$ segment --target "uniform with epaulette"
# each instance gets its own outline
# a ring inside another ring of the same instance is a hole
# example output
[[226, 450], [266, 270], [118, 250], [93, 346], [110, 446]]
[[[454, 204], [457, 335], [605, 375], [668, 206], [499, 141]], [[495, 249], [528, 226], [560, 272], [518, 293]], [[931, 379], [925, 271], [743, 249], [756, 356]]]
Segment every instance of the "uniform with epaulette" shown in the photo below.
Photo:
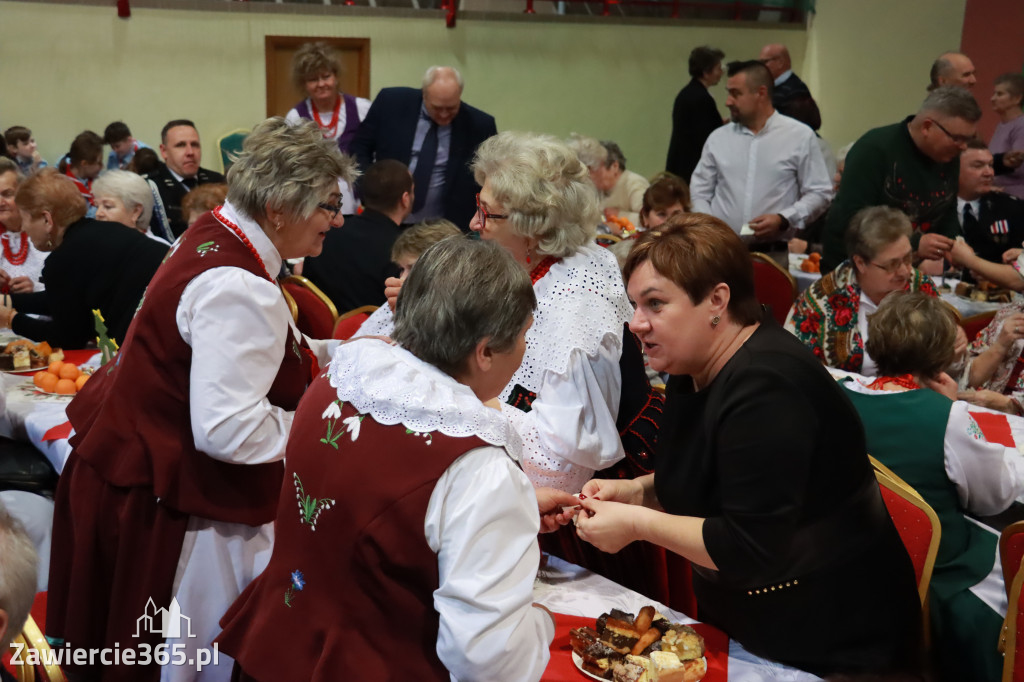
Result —
[[1002, 192], [988, 192], [972, 202], [957, 198], [957, 211], [964, 239], [979, 257], [992, 262], [1002, 263], [1002, 255], [1007, 249], [1020, 247], [1024, 241], [1024, 201]]
[[[161, 164], [160, 169], [144, 176], [155, 186], [157, 193], [155, 197], [157, 204], [154, 208], [151, 229], [155, 234], [164, 236], [172, 242], [185, 231], [188, 225], [182, 214], [181, 205], [185, 195], [192, 189], [200, 185], [214, 183], [225, 183], [225, 177], [221, 174], [201, 167], [194, 178], [185, 178], [180, 182], [165, 164]], [[169, 228], [170, 234], [165, 234]], [[167, 224], [163, 222], [165, 216]]]

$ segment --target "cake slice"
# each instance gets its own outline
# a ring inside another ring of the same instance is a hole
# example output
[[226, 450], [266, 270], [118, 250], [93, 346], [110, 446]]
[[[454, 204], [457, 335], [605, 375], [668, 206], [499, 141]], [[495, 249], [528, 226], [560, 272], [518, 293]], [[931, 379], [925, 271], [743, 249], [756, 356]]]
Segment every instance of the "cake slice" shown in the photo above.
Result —
[[580, 656], [582, 660], [581, 666], [584, 670], [604, 679], [612, 680], [613, 676], [612, 667], [616, 661], [622, 660], [622, 656], [601, 641], [597, 641], [584, 649]]
[[633, 626], [632, 621], [628, 622], [609, 617], [600, 636], [601, 640], [623, 655], [631, 653], [633, 647], [637, 642], [641, 635]]
[[598, 633], [590, 627], [579, 627], [571, 630], [569, 634], [571, 649], [578, 655], [582, 656], [582, 652], [590, 645], [598, 641]]
[[690, 626], [674, 624], [671, 629], [666, 631], [661, 638], [662, 643], [661, 650], [675, 653], [681, 661], [693, 660], [704, 656], [705, 650], [705, 643], [703, 637]]
[[614, 682], [654, 682], [652, 666], [650, 659], [639, 656], [628, 655], [623, 661], [616, 662], [613, 666], [613, 678]]

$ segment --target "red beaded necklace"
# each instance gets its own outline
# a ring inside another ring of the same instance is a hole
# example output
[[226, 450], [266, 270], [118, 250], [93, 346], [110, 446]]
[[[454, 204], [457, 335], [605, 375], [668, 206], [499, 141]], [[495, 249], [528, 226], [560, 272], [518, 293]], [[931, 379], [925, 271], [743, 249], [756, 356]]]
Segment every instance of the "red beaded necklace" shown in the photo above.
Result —
[[2, 244], [3, 256], [4, 260], [13, 266], [22, 265], [27, 259], [29, 251], [29, 241], [27, 235], [21, 233], [20, 247], [17, 253], [13, 253], [10, 246], [11, 232], [5, 232], [0, 238], [0, 244]]
[[340, 112], [342, 97], [338, 96], [334, 108], [331, 122], [325, 126], [321, 119], [316, 105], [311, 98], [310, 102], [314, 118], [320, 128], [325, 139], [333, 139], [336, 134], [340, 116]]
[[915, 390], [921, 387], [916, 382], [911, 374], [906, 374], [899, 376], [881, 376], [875, 379], [867, 388], [874, 390], [884, 390], [885, 384], [893, 384], [909, 390]]
[[535, 284], [549, 271], [552, 266], [562, 259], [552, 256], [547, 256], [531, 271], [530, 275], [532, 283]]
[[239, 226], [230, 221], [222, 214], [221, 210], [224, 206], [217, 206], [213, 212], [215, 217], [224, 225], [234, 232], [247, 248], [254, 257], [269, 280], [274, 281], [274, 279], [270, 276], [262, 259], [258, 252], [244, 233]]

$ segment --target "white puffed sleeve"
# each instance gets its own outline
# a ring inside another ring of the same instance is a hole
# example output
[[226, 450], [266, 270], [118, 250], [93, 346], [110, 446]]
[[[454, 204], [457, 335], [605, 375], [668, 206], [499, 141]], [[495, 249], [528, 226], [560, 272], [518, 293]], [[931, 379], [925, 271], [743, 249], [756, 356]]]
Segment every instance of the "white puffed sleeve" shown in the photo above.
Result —
[[474, 449], [457, 459], [438, 480], [428, 505], [424, 530], [428, 545], [438, 554], [439, 586], [434, 593], [434, 605], [440, 616], [436, 653], [455, 681], [537, 682], [547, 665], [555, 625], [547, 613], [533, 606], [533, 585], [540, 559], [538, 543], [539, 517], [536, 497], [528, 480], [502, 448], [488, 446]]
[[589, 357], [580, 349], [572, 351], [565, 374], [545, 369], [540, 389], [529, 413], [506, 404], [502, 404], [502, 410], [520, 436], [523, 443], [522, 465], [527, 476], [535, 486], [554, 487], [570, 493], [577, 493], [597, 470], [607, 468], [623, 458], [624, 454], [616, 425], [621, 389], [619, 362], [622, 341], [620, 337], [606, 334], [594, 357]]
[[1015, 449], [986, 441], [973, 417], [968, 412], [968, 404], [963, 401], [955, 401], [950, 412], [944, 442], [946, 473], [957, 489], [959, 500], [965, 509], [981, 516], [987, 516], [997, 514], [1007, 509], [1024, 490], [1024, 457]]
[[176, 313], [176, 323], [182, 338], [192, 349], [189, 393], [192, 431], [197, 449], [214, 458], [235, 463], [257, 464], [283, 458], [293, 413], [270, 404], [267, 395], [280, 369], [291, 322], [287, 304], [276, 284], [238, 268], [220, 267], [204, 272], [191, 281], [183, 291]]

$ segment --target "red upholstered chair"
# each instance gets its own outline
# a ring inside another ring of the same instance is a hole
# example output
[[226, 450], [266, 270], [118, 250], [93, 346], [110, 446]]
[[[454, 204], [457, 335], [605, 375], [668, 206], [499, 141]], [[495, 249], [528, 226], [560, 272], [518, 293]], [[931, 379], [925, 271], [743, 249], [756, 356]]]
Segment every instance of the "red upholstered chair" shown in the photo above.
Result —
[[1011, 585], [1009, 574], [1003, 576], [1010, 587], [1007, 617], [1003, 627], [1000, 648], [1005, 653], [1002, 682], [1024, 682], [1024, 633], [1021, 629], [1024, 624], [1024, 601], [1022, 601], [1022, 583], [1024, 583], [1024, 571], [1015, 569]]
[[993, 310], [977, 314], [966, 318], [961, 321], [961, 325], [965, 331], [969, 342], [974, 340], [978, 335], [993, 319], [997, 311]]
[[[916, 491], [890, 472], [884, 465], [877, 464], [875, 470], [883, 499], [904, 544], [913, 563], [922, 605], [927, 607], [927, 593], [938, 550], [941, 533], [939, 520], [933, 509], [924, 501]], [[878, 461], [873, 459], [873, 465]]]
[[795, 278], [767, 255], [755, 252], [751, 254], [753, 269], [755, 293], [759, 303], [770, 306], [773, 316], [780, 325], [784, 323], [797, 296], [798, 290]]
[[345, 340], [351, 338], [370, 315], [377, 310], [378, 306], [367, 305], [356, 308], [345, 313], [338, 317], [333, 333], [331, 338]]
[[1024, 521], [1018, 521], [1005, 527], [1001, 533], [999, 544], [999, 551], [1005, 584], [1008, 594], [1011, 588], [1011, 584], [1021, 565], [1021, 561], [1024, 557]]
[[322, 291], [306, 278], [299, 276], [290, 276], [282, 279], [282, 288], [294, 301], [297, 310], [293, 311], [296, 324], [301, 332], [311, 338], [320, 339], [330, 339], [338, 316], [336, 307]]

